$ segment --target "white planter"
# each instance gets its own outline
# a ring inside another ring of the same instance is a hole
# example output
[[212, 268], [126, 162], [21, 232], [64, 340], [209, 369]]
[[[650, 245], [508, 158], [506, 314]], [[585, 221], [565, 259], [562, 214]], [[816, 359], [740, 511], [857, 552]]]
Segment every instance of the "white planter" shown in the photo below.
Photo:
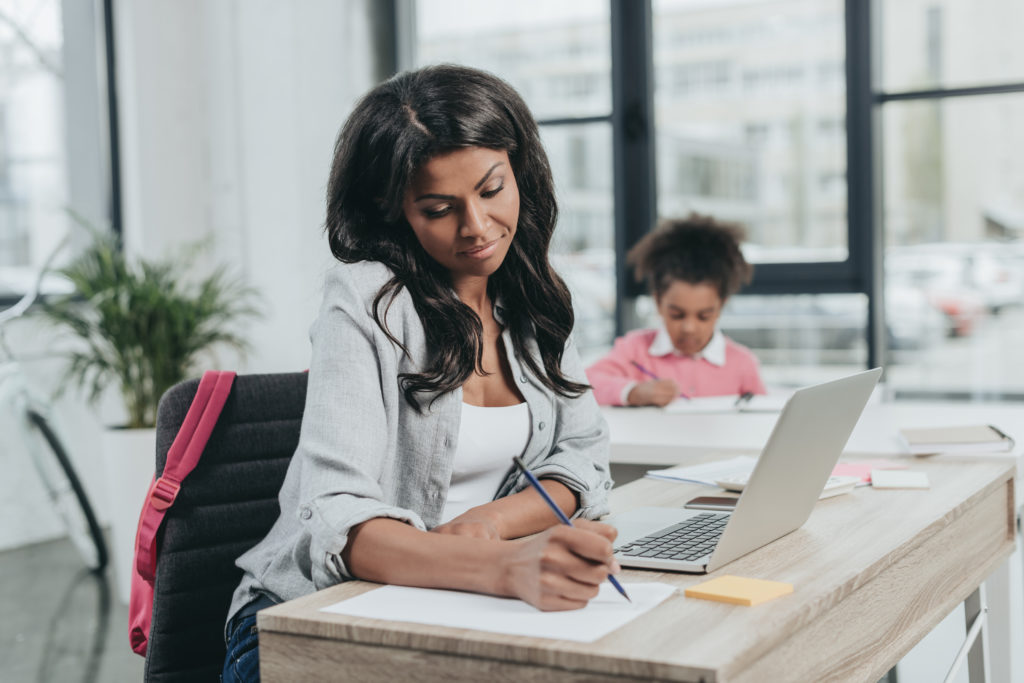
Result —
[[107, 495], [107, 509], [110, 515], [112, 548], [111, 559], [118, 596], [124, 605], [129, 603], [136, 528], [142, 505], [154, 474], [155, 464], [155, 429], [108, 429], [103, 432], [101, 442], [104, 459]]

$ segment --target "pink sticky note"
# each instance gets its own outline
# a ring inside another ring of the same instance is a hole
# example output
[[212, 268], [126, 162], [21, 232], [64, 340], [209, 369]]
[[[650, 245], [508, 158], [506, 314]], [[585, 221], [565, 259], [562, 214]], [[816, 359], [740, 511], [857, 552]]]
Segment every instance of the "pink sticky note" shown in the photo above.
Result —
[[866, 461], [844, 462], [839, 463], [833, 468], [832, 476], [854, 476], [859, 478], [862, 484], [867, 484], [871, 482], [871, 471], [874, 469], [906, 469], [907, 465], [887, 460], [870, 460]]

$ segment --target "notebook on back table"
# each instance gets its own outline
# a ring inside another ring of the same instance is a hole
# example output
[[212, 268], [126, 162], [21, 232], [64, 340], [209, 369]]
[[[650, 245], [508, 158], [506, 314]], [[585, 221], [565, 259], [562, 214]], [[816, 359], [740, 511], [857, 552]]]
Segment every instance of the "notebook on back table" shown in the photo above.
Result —
[[808, 518], [860, 416], [881, 374], [881, 367], [836, 380], [797, 390], [785, 405], [762, 451], [746, 486], [731, 514], [663, 507], [640, 507], [604, 520], [619, 530], [614, 554], [622, 566], [696, 573], [710, 572], [799, 528]]

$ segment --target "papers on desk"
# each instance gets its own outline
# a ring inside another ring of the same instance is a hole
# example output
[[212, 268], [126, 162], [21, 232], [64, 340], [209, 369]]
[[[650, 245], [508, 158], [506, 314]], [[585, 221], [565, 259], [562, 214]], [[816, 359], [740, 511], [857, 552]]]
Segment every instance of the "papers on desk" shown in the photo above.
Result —
[[323, 608], [323, 612], [485, 631], [514, 635], [592, 642], [617, 629], [661, 603], [677, 589], [673, 586], [656, 582], [622, 584], [632, 599], [632, 603], [625, 600], [607, 581], [601, 586], [599, 595], [578, 611], [543, 612], [520, 600], [465, 592], [393, 586], [384, 586]]
[[649, 470], [645, 475], [654, 478], [695, 483], [718, 488], [717, 480], [724, 479], [750, 473], [756, 463], [757, 459], [751, 456], [739, 456], [729, 459], [697, 465], [678, 466], [665, 469]]
[[[697, 465], [687, 465], [655, 470], [648, 470], [646, 477], [699, 484], [719, 488], [719, 481], [748, 475], [752, 472], [757, 459], [750, 456], [738, 456], [730, 459]], [[865, 460], [867, 461], [843, 462], [837, 463], [832, 472], [832, 478], [855, 478], [859, 480], [858, 486], [870, 485], [872, 471], [889, 470], [904, 470], [907, 466], [900, 462], [888, 460]], [[821, 497], [829, 497], [824, 490]], [[838, 493], [845, 493], [850, 489], [844, 489]]]
[[665, 412], [672, 413], [719, 413], [742, 412], [780, 412], [793, 392], [783, 392], [764, 395], [753, 395], [747, 398], [739, 397], [734, 395], [706, 397], [697, 397], [689, 399], [679, 398], [664, 407]]

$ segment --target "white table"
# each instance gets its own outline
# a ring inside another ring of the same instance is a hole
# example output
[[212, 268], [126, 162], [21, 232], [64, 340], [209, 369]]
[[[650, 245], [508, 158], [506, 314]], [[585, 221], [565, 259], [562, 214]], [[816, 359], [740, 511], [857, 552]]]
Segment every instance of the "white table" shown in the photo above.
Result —
[[[606, 408], [602, 409], [610, 427], [611, 461], [615, 464], [666, 466], [707, 461], [724, 453], [760, 452], [778, 417], [778, 413], [711, 413], [699, 414], [671, 413], [659, 408]], [[966, 425], [971, 424], [993, 424], [1017, 440], [1012, 452], [995, 456], [1016, 460], [1017, 482], [1021, 482], [1024, 463], [1024, 405], [1003, 403], [909, 402], [872, 401], [865, 409], [844, 451], [844, 459], [904, 454], [912, 467], [915, 458], [907, 452], [898, 435], [899, 428]], [[989, 643], [992, 656], [992, 681], [1024, 680], [1024, 653], [1017, 644], [1024, 638], [1021, 614], [1011, 610], [1012, 586], [1024, 587], [1024, 576], [1011, 576], [1009, 565], [1020, 566], [1020, 536], [1018, 532], [1018, 547], [1009, 563], [1003, 563], [985, 582], [989, 612]], [[1024, 495], [1017, 485], [1015, 495], [1019, 521]]]
[[[620, 464], [676, 465], [711, 451], [716, 454], [741, 450], [760, 451], [778, 417], [778, 413], [713, 413], [699, 414], [671, 413], [659, 408], [638, 408], [606, 407], [601, 409], [609, 423], [611, 442], [611, 462]], [[1024, 455], [1024, 404], [971, 404], [947, 402], [878, 402], [867, 405], [845, 449], [846, 454], [862, 454], [893, 455], [907, 452], [897, 436], [900, 428], [964, 425], [981, 423], [993, 424], [1017, 439], [1013, 455]]]

